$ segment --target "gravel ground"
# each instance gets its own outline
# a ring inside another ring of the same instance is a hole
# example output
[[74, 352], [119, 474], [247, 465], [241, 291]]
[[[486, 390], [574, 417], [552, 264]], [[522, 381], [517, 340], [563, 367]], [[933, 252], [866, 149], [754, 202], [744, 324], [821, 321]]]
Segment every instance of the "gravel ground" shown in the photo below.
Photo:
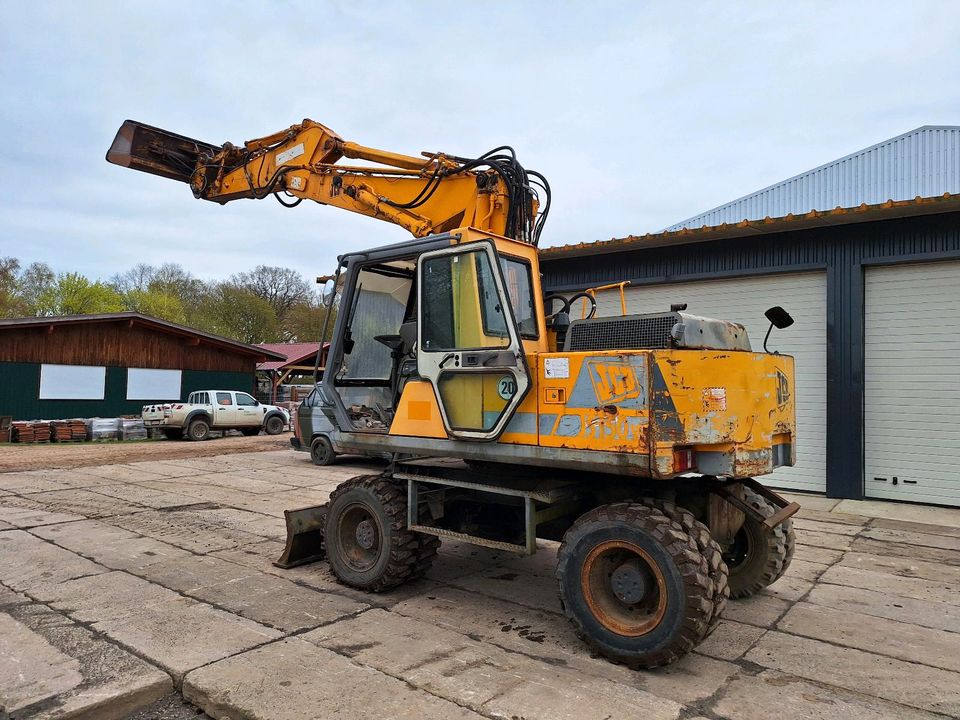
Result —
[[208, 715], [183, 699], [179, 694], [171, 693], [138, 712], [127, 717], [126, 720], [213, 720]]
[[275, 436], [261, 435], [253, 437], [238, 435], [216, 438], [201, 442], [160, 440], [123, 442], [115, 441], [72, 443], [0, 444], [0, 472], [24, 471], [51, 468], [72, 468], [144, 461], [206, 457], [218, 455], [289, 449], [290, 432]]

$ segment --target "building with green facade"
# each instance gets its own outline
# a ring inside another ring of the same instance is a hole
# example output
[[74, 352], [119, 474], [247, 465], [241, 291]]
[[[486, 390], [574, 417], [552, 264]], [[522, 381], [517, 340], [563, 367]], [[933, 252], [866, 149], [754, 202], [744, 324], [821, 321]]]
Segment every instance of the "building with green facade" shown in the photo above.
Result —
[[0, 319], [0, 416], [12, 416], [14, 420], [113, 417], [139, 414], [144, 403], [181, 400], [194, 390], [215, 388], [253, 392], [255, 388], [255, 368], [258, 363], [285, 358], [275, 352], [137, 313], [127, 312], [94, 315]]

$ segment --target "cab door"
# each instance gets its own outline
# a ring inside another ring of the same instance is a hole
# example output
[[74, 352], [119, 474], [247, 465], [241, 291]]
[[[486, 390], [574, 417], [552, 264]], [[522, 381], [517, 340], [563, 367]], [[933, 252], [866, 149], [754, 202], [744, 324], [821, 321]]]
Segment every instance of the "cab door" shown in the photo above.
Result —
[[229, 427], [238, 425], [238, 413], [234, 401], [232, 392], [219, 391], [215, 393], [214, 418], [214, 425], [217, 426]]
[[235, 394], [237, 413], [237, 424], [247, 427], [254, 427], [263, 423], [264, 410], [260, 407], [259, 402], [247, 393], [237, 392]]
[[529, 389], [529, 371], [501, 272], [497, 253], [492, 242], [483, 241], [422, 254], [418, 260], [418, 373], [433, 384], [446, 431], [453, 438], [489, 442], [498, 438]]

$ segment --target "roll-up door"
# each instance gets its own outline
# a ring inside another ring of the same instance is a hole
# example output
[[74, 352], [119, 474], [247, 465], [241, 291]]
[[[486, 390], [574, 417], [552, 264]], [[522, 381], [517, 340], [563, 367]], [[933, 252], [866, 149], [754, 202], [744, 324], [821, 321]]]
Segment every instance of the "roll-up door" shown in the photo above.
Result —
[[864, 450], [865, 494], [870, 497], [960, 506], [960, 301], [960, 261], [867, 268], [865, 275], [865, 409]]
[[[774, 487], [818, 491], [825, 491], [826, 381], [826, 291], [825, 272], [812, 272], [661, 285], [626, 287], [628, 313], [667, 312], [672, 303], [688, 303], [687, 313], [739, 322], [746, 326], [754, 349], [760, 351], [769, 324], [762, 313], [771, 306], [780, 305], [793, 315], [796, 324], [785, 330], [774, 330], [769, 343], [771, 349], [795, 356], [796, 367], [797, 429], [797, 466], [784, 468], [760, 479]], [[598, 293], [598, 316], [619, 315], [621, 311], [619, 291], [608, 290]], [[579, 317], [579, 305], [570, 313], [573, 319]]]

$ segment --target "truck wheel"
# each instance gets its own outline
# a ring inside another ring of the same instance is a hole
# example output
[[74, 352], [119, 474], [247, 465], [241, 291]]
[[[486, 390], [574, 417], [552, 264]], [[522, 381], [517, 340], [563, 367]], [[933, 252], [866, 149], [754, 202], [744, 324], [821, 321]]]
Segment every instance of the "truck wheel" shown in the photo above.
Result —
[[599, 507], [584, 514], [568, 530], [559, 550], [557, 573], [564, 610], [579, 636], [601, 655], [635, 668], [648, 668], [670, 664], [694, 648], [710, 631], [715, 605], [716, 582], [710, 578], [710, 564], [689, 532], [657, 508], [638, 503], [618, 503]]
[[400, 483], [380, 475], [367, 475], [353, 478], [339, 485], [330, 496], [324, 536], [327, 555], [332, 570], [337, 578], [345, 584], [366, 591], [381, 592], [402, 584], [418, 573], [423, 575], [437, 550], [435, 545], [432, 552], [419, 535], [406, 529], [406, 494]]
[[277, 415], [274, 415], [267, 419], [264, 429], [268, 435], [275, 435], [279, 434], [283, 431], [285, 424], [283, 418]]
[[[766, 530], [758, 520], [747, 517], [724, 556], [729, 569], [730, 596], [735, 599], [748, 598], [773, 583], [784, 574], [792, 558], [795, 539], [792, 523], [789, 519], [772, 530]], [[773, 515], [777, 509], [760, 495], [748, 488], [744, 488], [744, 500], [766, 517]]]
[[242, 428], [241, 431], [243, 435], [248, 437], [253, 436], [259, 435], [261, 430], [260, 426], [255, 428]]
[[313, 464], [320, 466], [324, 466], [332, 464], [336, 458], [336, 454], [330, 442], [326, 437], [320, 436], [315, 439], [311, 445], [310, 454]]
[[183, 433], [182, 429], [178, 428], [173, 428], [169, 429], [164, 429], [162, 432], [166, 439], [171, 440], [181, 440], [183, 437]]
[[207, 439], [210, 431], [210, 427], [207, 421], [202, 419], [195, 419], [189, 424], [188, 431], [188, 435], [191, 440], [200, 441]]
[[640, 503], [659, 510], [671, 520], [681, 525], [696, 542], [700, 551], [707, 560], [710, 578], [714, 583], [714, 608], [707, 633], [709, 637], [719, 624], [730, 595], [727, 566], [723, 559], [721, 547], [713, 538], [708, 527], [696, 519], [692, 512], [685, 508], [672, 502], [651, 498], [641, 498]]

